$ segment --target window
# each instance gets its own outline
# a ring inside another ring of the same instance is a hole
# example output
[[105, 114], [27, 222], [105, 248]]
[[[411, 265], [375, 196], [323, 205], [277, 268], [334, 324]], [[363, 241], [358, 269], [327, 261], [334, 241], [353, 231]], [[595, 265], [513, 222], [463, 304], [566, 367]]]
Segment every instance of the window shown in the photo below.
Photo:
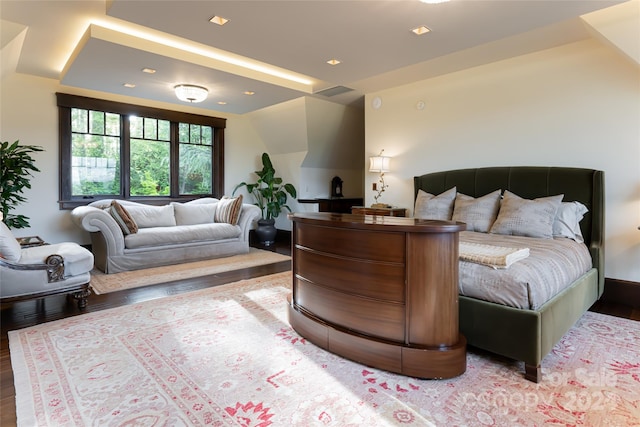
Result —
[[60, 140], [60, 207], [66, 210], [102, 198], [115, 198], [144, 200], [150, 203], [165, 203], [171, 200], [187, 200], [204, 196], [220, 197], [224, 190], [224, 130], [227, 120], [218, 118], [144, 107], [58, 93]]

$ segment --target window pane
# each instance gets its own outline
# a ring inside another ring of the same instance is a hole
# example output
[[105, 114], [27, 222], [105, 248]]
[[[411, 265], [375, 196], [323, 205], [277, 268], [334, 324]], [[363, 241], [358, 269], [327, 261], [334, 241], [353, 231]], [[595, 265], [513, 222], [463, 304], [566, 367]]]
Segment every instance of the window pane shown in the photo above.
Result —
[[105, 133], [105, 122], [104, 113], [99, 111], [90, 111], [90, 120], [89, 124], [90, 126], [89, 133], [95, 134], [99, 134], [104, 135]]
[[202, 144], [207, 145], [213, 145], [213, 136], [212, 127], [208, 126], [202, 126]]
[[130, 192], [131, 196], [168, 196], [170, 193], [170, 144], [166, 142], [153, 141], [137, 139], [130, 140]]
[[130, 125], [130, 137], [133, 138], [143, 138], [143, 119], [140, 117], [135, 116], [131, 116], [129, 117]]
[[212, 179], [212, 148], [209, 146], [202, 146], [186, 144], [180, 144], [180, 149], [179, 194], [182, 195], [205, 194], [210, 194], [212, 191], [211, 183]]
[[106, 135], [116, 136], [120, 136], [120, 115], [112, 113], [106, 113]]
[[158, 120], [158, 139], [164, 141], [170, 141], [170, 121], [166, 120]]
[[120, 145], [119, 138], [86, 134], [74, 133], [72, 137], [72, 196], [97, 195], [120, 195], [120, 164], [119, 157]]
[[179, 142], [189, 142], [189, 124], [185, 123], [179, 123]]
[[83, 109], [71, 108], [71, 132], [86, 133], [88, 132], [88, 110]]
[[201, 126], [199, 125], [190, 125], [190, 140], [188, 140], [192, 143], [200, 143], [200, 132]]
[[156, 119], [144, 118], [144, 139], [157, 140], [157, 121]]

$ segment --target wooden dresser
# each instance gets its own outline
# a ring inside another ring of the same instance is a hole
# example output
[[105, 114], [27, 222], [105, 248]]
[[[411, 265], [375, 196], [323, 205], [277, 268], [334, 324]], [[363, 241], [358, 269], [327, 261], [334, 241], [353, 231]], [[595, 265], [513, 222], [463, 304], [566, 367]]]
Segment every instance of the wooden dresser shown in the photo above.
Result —
[[313, 343], [334, 353], [367, 365], [410, 376], [425, 378], [449, 378], [462, 374], [466, 368], [466, 340], [458, 331], [458, 255], [459, 231], [466, 229], [463, 223], [382, 216], [318, 213], [297, 213], [289, 216], [293, 222], [293, 290], [289, 308], [289, 321], [297, 332]]

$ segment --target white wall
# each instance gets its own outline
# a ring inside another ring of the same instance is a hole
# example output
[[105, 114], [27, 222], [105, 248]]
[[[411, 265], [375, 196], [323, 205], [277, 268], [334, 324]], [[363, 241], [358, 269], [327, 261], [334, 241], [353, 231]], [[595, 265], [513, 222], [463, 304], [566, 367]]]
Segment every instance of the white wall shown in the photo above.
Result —
[[[392, 156], [392, 171], [384, 176], [390, 186], [380, 201], [409, 208], [413, 205], [413, 176], [431, 172], [457, 168], [510, 165], [539, 165], [585, 167], [604, 170], [606, 183], [606, 277], [640, 282], [640, 135], [640, 70], [618, 53], [595, 40], [587, 40], [470, 69], [367, 95], [365, 117], [365, 157], [377, 154], [383, 147], [386, 155]], [[370, 184], [378, 178], [376, 174], [366, 172], [365, 195], [367, 204], [374, 202]], [[375, 96], [383, 100], [380, 109], [372, 109], [371, 102]], [[423, 111], [415, 108], [418, 101], [426, 102]]]
[[89, 235], [71, 222], [69, 210], [58, 210], [58, 112], [55, 93], [60, 92], [168, 109], [178, 110], [198, 114], [227, 118], [227, 127], [225, 133], [225, 193], [230, 194], [236, 184], [247, 179], [247, 171], [256, 170], [255, 161], [266, 148], [252, 126], [244, 116], [220, 113], [192, 107], [177, 108], [172, 104], [145, 102], [139, 99], [112, 95], [62, 86], [55, 80], [8, 72], [2, 79], [0, 89], [0, 140], [12, 142], [19, 139], [21, 144], [42, 146], [46, 151], [34, 155], [36, 166], [42, 171], [35, 174], [31, 182], [32, 188], [24, 191], [28, 201], [12, 212], [28, 216], [31, 228], [14, 230], [16, 236], [38, 235], [48, 242], [74, 241], [83, 244], [89, 243]]

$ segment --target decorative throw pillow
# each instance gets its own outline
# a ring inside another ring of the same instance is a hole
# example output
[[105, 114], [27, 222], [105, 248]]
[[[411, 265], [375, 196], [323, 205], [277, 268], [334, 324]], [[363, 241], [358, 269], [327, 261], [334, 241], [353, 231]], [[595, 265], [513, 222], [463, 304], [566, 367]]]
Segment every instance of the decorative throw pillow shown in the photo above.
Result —
[[111, 203], [109, 210], [109, 212], [118, 224], [122, 230], [125, 235], [137, 233], [138, 227], [136, 223], [130, 215], [129, 213], [121, 204], [114, 200]]
[[453, 221], [459, 221], [467, 223], [467, 231], [488, 232], [492, 225], [496, 219], [500, 206], [500, 200], [501, 190], [499, 189], [478, 198], [474, 198], [464, 194], [458, 193], [456, 196], [452, 218]]
[[0, 221], [0, 257], [12, 262], [18, 262], [21, 257], [21, 248], [19, 243], [10, 230], [4, 222]]
[[225, 196], [220, 200], [217, 204], [214, 220], [217, 222], [223, 222], [228, 223], [233, 225], [237, 225], [240, 215], [242, 208], [243, 196], [239, 195], [238, 197], [232, 198]]
[[580, 227], [580, 222], [588, 211], [587, 207], [578, 201], [574, 201], [572, 202], [563, 202], [558, 209], [553, 225], [553, 237], [564, 237], [572, 239], [583, 244], [584, 240]]
[[451, 220], [454, 206], [454, 202], [456, 195], [456, 186], [436, 196], [419, 189], [416, 199], [414, 210], [414, 217], [422, 219], [447, 220]]
[[212, 223], [214, 222], [215, 213], [217, 208], [217, 203], [198, 204], [186, 203], [177, 203], [173, 202], [176, 224], [179, 225], [190, 225]]
[[140, 206], [131, 206], [127, 207], [128, 212], [135, 221], [138, 227], [138, 228], [167, 227], [175, 226], [176, 222], [174, 214], [174, 206], [170, 204], [163, 206], [152, 206], [148, 205]]
[[512, 235], [543, 238], [552, 238], [553, 225], [556, 214], [564, 195], [551, 196], [532, 200], [528, 199], [524, 199], [506, 190], [504, 196], [498, 217], [492, 227], [490, 232], [495, 234]]

